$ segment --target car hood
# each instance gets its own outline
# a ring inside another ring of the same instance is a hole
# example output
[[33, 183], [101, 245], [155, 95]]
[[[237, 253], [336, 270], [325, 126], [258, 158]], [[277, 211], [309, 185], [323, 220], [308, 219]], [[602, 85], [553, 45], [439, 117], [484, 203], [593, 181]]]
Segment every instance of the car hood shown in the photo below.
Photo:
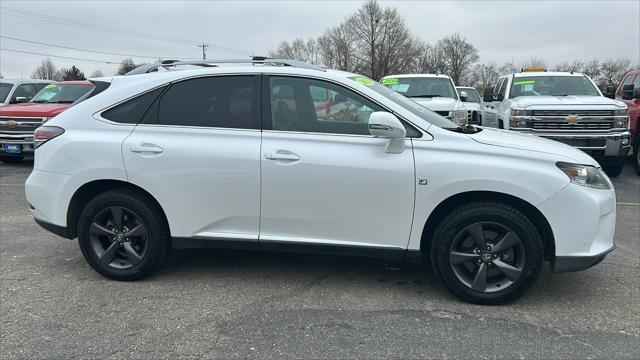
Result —
[[531, 107], [533, 108], [538, 107], [543, 108], [550, 105], [553, 106], [558, 106], [558, 105], [570, 107], [577, 105], [580, 106], [593, 106], [599, 108], [603, 106], [616, 107], [624, 108], [625, 106], [623, 102], [611, 99], [601, 96], [575, 96], [571, 95], [569, 96], [524, 96], [513, 98], [512, 100], [515, 106], [525, 108]]
[[599, 166], [595, 160], [583, 151], [557, 141], [543, 138], [533, 135], [525, 134], [521, 134], [508, 130], [502, 130], [491, 128], [483, 128], [483, 130], [470, 136], [473, 140], [482, 144], [536, 152], [550, 154], [559, 156], [558, 161], [566, 159], [570, 159], [576, 163], [588, 165]]
[[71, 106], [71, 104], [57, 104], [35, 103], [22, 103], [20, 104], [16, 104], [4, 106], [0, 108], [0, 116], [18, 116], [31, 117], [29, 116], [38, 117], [52, 117], [57, 115]]
[[451, 111], [457, 109], [457, 100], [452, 98], [442, 97], [425, 98], [421, 98], [415, 97], [416, 98], [409, 98], [430, 110], [435, 111]]

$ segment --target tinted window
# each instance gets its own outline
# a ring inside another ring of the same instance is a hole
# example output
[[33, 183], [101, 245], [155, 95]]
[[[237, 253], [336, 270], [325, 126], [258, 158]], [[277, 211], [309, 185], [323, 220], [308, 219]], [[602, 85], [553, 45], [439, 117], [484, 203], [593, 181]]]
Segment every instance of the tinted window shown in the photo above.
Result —
[[102, 117], [109, 120], [120, 123], [136, 124], [139, 123], [149, 108], [165, 88], [159, 88], [136, 97], [118, 105], [102, 113]]
[[451, 81], [447, 78], [427, 77], [387, 77], [381, 81], [382, 84], [390, 89], [407, 97], [421, 98], [444, 97], [457, 99], [454, 88]]
[[506, 93], [507, 84], [508, 82], [508, 78], [503, 78], [502, 83], [501, 81], [500, 87], [497, 93], [503, 97], [504, 97]]
[[157, 115], [152, 119], [145, 119], [145, 123], [152, 122], [164, 125], [234, 128], [259, 128], [259, 76], [221, 76], [192, 79], [173, 84], [161, 97], [158, 102]]
[[640, 89], [640, 75], [637, 75], [635, 78], [634, 82], [633, 80], [634, 88], [635, 89]]
[[18, 97], [23, 97], [27, 99], [25, 100], [30, 100], [34, 97], [37, 92], [37, 91], [36, 87], [32, 84], [22, 84], [17, 87], [12, 97], [11, 102], [16, 101]]
[[4, 102], [13, 87], [13, 84], [9, 83], [0, 83], [0, 103]]
[[598, 92], [591, 82], [585, 76], [531, 76], [529, 77], [519, 77], [515, 78], [511, 86], [510, 98], [514, 98], [520, 96], [556, 96], [579, 95], [599, 96]]
[[369, 135], [368, 124], [369, 117], [373, 111], [384, 111], [379, 106], [351, 91], [333, 84], [316, 80], [286, 77], [270, 77], [271, 112], [271, 125], [274, 130], [346, 134]]

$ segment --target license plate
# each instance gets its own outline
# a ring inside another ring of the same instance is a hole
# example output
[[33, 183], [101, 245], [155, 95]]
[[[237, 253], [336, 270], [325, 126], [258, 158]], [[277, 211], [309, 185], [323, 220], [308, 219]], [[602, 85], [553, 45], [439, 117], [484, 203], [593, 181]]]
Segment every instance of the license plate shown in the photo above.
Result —
[[4, 151], [7, 153], [12, 153], [17, 154], [21, 153], [21, 146], [18, 144], [4, 144]]

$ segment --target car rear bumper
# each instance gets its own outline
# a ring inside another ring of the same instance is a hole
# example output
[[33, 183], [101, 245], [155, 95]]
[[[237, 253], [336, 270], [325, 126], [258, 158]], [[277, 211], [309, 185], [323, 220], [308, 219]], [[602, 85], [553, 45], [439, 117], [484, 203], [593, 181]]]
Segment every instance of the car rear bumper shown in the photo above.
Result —
[[598, 264], [603, 261], [606, 256], [615, 249], [615, 245], [609, 249], [605, 251], [600, 254], [588, 256], [557, 256], [552, 260], [551, 267], [552, 271], [556, 273], [564, 272], [568, 272], [581, 271], [589, 268]]

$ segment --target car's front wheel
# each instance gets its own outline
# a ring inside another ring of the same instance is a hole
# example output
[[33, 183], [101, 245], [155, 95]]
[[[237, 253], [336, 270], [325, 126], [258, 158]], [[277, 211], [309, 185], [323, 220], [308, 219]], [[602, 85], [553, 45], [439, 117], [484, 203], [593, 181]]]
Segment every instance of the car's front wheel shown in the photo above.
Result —
[[525, 215], [515, 208], [494, 202], [477, 202], [460, 207], [445, 217], [435, 231], [431, 248], [431, 260], [434, 271], [439, 280], [454, 294], [462, 300], [479, 304], [502, 304], [510, 302], [522, 296], [534, 283], [542, 266], [543, 258], [543, 245], [537, 229]]
[[162, 264], [170, 250], [170, 236], [168, 226], [161, 210], [155, 202], [143, 194], [127, 189], [118, 189], [105, 192], [95, 197], [86, 205], [81, 213], [78, 223], [78, 237], [81, 250], [88, 263], [99, 273], [109, 278], [117, 280], [134, 280], [147, 275]]

